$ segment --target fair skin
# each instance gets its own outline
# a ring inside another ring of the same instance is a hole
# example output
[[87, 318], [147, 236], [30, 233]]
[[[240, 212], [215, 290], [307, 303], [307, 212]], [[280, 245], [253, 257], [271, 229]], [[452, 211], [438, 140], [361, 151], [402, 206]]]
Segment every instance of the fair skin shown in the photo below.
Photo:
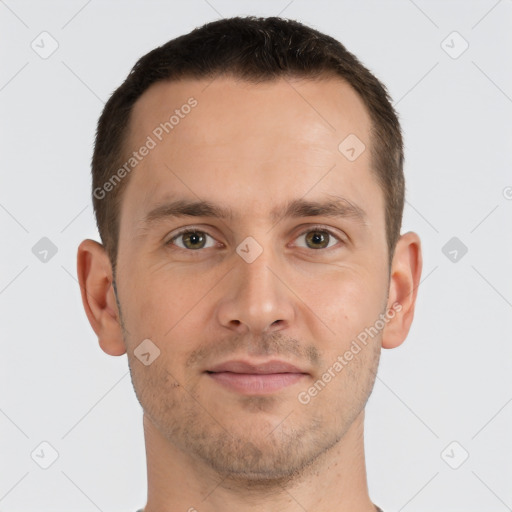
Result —
[[[368, 493], [364, 455], [364, 407], [374, 385], [381, 349], [398, 347], [405, 339], [411, 325], [422, 266], [420, 239], [411, 231], [400, 236], [389, 272], [383, 194], [370, 168], [370, 118], [359, 96], [340, 80], [283, 80], [254, 84], [220, 76], [213, 81], [191, 80], [156, 83], [137, 101], [133, 113], [128, 146], [138, 149], [161, 122], [193, 96], [199, 104], [136, 166], [123, 193], [116, 276], [118, 304], [114, 293], [112, 268], [103, 246], [89, 239], [82, 242], [78, 251], [78, 273], [85, 310], [102, 348], [109, 355], [127, 354], [135, 390], [143, 409], [148, 475], [148, 498], [145, 512], [195, 510], [199, 512], [300, 511], [375, 512]], [[158, 206], [177, 200], [207, 201], [233, 212], [230, 218], [158, 215], [150, 222], [147, 214]], [[350, 348], [352, 341], [397, 302], [402, 308], [338, 373], [332, 371], [333, 363]], [[322, 202], [335, 200], [358, 207], [338, 216], [309, 211], [307, 216], [270, 215], [294, 200]], [[367, 149], [352, 163], [337, 148], [348, 134], [357, 134]], [[147, 367], [133, 353], [146, 338], [159, 348], [161, 354]], [[331, 380], [306, 404], [298, 400], [299, 394], [311, 388], [331, 366]], [[236, 248], [253, 254], [257, 247], [243, 241], [251, 236], [264, 251], [249, 263]], [[176, 236], [182, 227], [193, 227], [198, 234]]]

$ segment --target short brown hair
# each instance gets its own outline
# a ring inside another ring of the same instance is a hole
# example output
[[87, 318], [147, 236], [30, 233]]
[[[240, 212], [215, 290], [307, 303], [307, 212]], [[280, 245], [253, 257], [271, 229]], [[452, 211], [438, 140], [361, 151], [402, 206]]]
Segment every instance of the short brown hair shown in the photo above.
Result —
[[403, 145], [399, 121], [384, 85], [352, 54], [337, 40], [298, 22], [275, 17], [261, 18], [251, 16], [230, 18], [208, 23], [151, 51], [138, 60], [123, 83], [108, 100], [98, 122], [92, 164], [93, 203], [99, 234], [115, 270], [119, 233], [119, 215], [122, 193], [129, 177], [124, 178], [107, 194], [98, 195], [97, 191], [113, 177], [125, 160], [125, 147], [132, 109], [138, 98], [154, 83], [185, 78], [201, 79], [227, 75], [255, 83], [286, 77], [309, 78], [313, 79], [326, 75], [341, 78], [359, 94], [367, 108], [372, 122], [371, 141], [372, 169], [383, 191], [385, 202], [386, 234], [390, 264], [400, 232], [404, 204]]

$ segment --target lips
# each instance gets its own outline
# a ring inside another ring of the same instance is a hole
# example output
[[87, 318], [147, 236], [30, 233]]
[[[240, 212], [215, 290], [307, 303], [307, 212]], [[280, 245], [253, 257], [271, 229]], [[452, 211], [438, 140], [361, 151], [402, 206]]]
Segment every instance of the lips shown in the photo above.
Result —
[[222, 363], [208, 370], [210, 372], [226, 372], [250, 374], [266, 374], [289, 373], [305, 373], [295, 366], [285, 362], [276, 360], [260, 363], [250, 363], [243, 361], [235, 360]]
[[235, 360], [222, 363], [211, 368], [206, 372], [208, 376], [218, 384], [232, 391], [243, 394], [250, 395], [261, 395], [273, 393], [281, 390], [296, 383], [309, 375], [292, 364], [283, 361], [275, 360], [260, 363]]

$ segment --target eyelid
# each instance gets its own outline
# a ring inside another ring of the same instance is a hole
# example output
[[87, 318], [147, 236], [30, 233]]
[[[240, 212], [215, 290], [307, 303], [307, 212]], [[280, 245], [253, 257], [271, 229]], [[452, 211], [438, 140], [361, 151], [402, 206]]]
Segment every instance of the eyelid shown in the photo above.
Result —
[[[333, 237], [343, 244], [347, 243], [347, 236], [342, 236], [332, 229], [324, 225], [318, 224], [316, 225], [309, 225], [296, 236], [294, 240], [299, 237], [309, 232], [314, 231], [319, 231], [326, 232]], [[336, 247], [332, 247], [328, 249], [320, 249], [321, 251], [325, 251], [330, 249], [334, 249]], [[311, 249], [315, 251], [319, 251], [319, 249]]]
[[187, 226], [177, 230], [172, 233], [168, 239], [164, 243], [165, 246], [169, 246], [171, 245], [179, 249], [184, 250], [188, 252], [199, 252], [203, 249], [190, 250], [184, 249], [175, 244], [174, 241], [176, 239], [180, 236], [184, 234], [197, 232], [202, 233], [209, 237], [213, 240], [218, 244], [219, 244], [215, 237], [210, 234], [207, 230], [198, 226]]

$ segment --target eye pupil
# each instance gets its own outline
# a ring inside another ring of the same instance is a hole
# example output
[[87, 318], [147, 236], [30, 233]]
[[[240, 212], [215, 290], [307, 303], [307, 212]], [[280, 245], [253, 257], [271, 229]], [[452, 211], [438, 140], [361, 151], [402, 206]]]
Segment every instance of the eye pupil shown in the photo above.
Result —
[[[188, 248], [195, 249], [202, 248], [204, 245], [205, 241], [205, 237], [197, 232], [192, 232], [190, 233], [185, 233], [183, 236], [184, 243]], [[189, 241], [192, 245], [192, 247], [189, 247]], [[200, 243], [201, 245], [200, 246], [196, 245], [196, 244]]]
[[314, 245], [319, 244], [324, 244], [320, 247], [316, 246], [317, 247], [311, 247], [315, 249], [327, 247], [329, 241], [329, 237], [328, 233], [324, 233], [319, 231], [310, 231], [306, 237], [306, 240], [309, 247], [309, 242], [312, 242]]

